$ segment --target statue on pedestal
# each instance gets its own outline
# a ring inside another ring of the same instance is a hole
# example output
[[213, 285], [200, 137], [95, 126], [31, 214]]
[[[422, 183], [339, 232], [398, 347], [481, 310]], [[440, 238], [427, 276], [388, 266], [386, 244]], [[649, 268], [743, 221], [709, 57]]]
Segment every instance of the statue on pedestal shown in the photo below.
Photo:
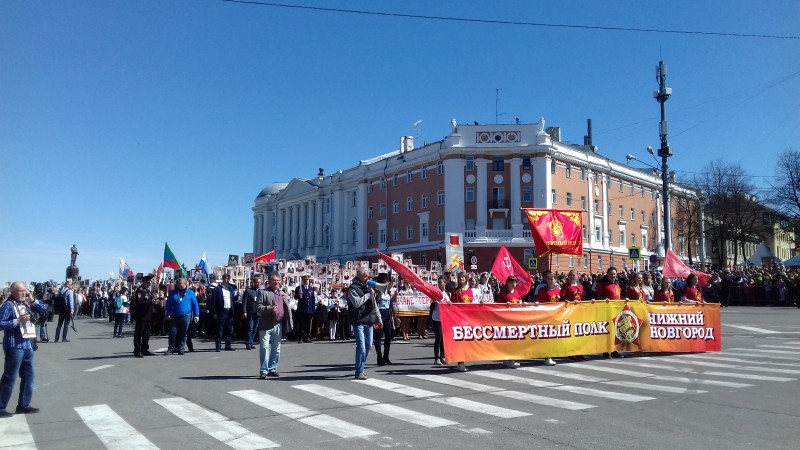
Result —
[[75, 244], [71, 247], [71, 261], [70, 266], [75, 266], [77, 257], [79, 253], [77, 248]]

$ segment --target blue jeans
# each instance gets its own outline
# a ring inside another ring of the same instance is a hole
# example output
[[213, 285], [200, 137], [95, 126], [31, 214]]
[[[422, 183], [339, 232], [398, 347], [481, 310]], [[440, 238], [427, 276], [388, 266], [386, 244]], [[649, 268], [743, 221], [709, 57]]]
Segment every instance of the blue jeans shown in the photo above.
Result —
[[261, 375], [273, 372], [277, 373], [280, 358], [281, 332], [281, 324], [277, 323], [273, 328], [262, 331], [261, 344], [259, 349], [260, 371]]
[[356, 344], [355, 355], [355, 377], [363, 373], [365, 369], [366, 363], [373, 340], [373, 329], [372, 325], [353, 325], [353, 330]]
[[172, 352], [183, 352], [186, 347], [187, 332], [193, 315], [189, 314], [181, 317], [171, 317], [170, 339], [173, 344]]
[[259, 329], [260, 316], [257, 316], [251, 313], [248, 317], [248, 322], [249, 326], [248, 331], [246, 342], [246, 347], [250, 348], [253, 347], [253, 343], [256, 335], [258, 333]]
[[3, 375], [0, 381], [0, 410], [5, 410], [10, 400], [16, 380], [17, 374], [19, 374], [21, 381], [17, 407], [26, 408], [30, 406], [34, 385], [34, 352], [31, 347], [27, 349], [5, 349], [5, 358]]

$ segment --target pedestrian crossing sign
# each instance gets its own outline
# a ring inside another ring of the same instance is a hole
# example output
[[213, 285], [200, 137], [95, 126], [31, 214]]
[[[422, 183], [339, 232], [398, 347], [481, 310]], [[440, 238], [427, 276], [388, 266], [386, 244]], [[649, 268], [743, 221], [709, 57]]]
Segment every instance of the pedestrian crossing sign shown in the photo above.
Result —
[[641, 260], [641, 256], [640, 247], [629, 247], [629, 259], [637, 260]]
[[530, 257], [528, 260], [528, 266], [529, 270], [537, 270], [538, 268], [538, 259], [535, 257]]

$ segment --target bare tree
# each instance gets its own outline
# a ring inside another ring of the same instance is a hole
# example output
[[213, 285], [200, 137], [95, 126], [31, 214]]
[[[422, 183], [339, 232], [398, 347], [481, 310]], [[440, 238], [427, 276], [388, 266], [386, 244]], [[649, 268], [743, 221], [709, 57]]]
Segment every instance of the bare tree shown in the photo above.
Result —
[[[771, 189], [767, 199], [770, 204], [780, 213], [788, 217], [793, 224], [795, 229], [800, 228], [800, 151], [789, 148], [780, 154], [776, 163], [774, 181], [770, 183]], [[795, 233], [795, 246], [800, 245], [800, 237]]]
[[700, 204], [698, 198], [680, 195], [673, 196], [674, 204], [675, 230], [679, 236], [683, 236], [689, 263], [693, 263], [693, 242], [699, 238]]

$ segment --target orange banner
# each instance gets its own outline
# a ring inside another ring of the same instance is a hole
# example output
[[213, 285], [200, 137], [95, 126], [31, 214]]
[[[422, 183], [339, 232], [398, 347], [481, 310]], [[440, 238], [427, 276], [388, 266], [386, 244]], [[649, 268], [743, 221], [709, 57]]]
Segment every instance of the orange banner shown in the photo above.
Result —
[[525, 208], [524, 211], [529, 221], [536, 250], [538, 255], [542, 256], [548, 253], [582, 255], [582, 211], [572, 210], [538, 209]]
[[595, 302], [566, 302], [542, 304], [440, 304], [445, 353], [450, 361], [513, 360], [593, 354], [615, 351], [652, 352], [700, 352], [721, 350], [720, 308], [718, 304], [661, 304], [632, 301], [599, 301]]

